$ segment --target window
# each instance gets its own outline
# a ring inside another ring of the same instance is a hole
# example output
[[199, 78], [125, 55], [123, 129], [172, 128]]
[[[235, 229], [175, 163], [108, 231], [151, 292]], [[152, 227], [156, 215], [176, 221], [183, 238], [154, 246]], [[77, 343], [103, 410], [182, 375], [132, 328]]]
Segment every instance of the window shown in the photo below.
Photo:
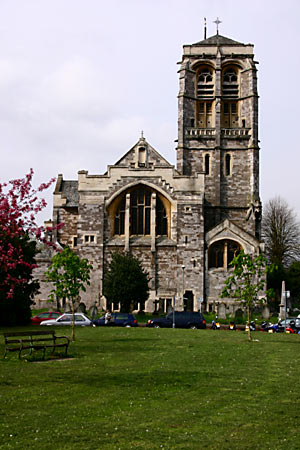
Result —
[[[142, 185], [131, 189], [127, 192], [130, 194], [129, 229], [130, 235], [140, 235], [151, 236], [151, 221], [152, 199], [152, 194], [154, 191]], [[155, 225], [155, 232], [156, 236], [168, 236], [168, 209], [167, 203], [157, 192], [156, 196]], [[125, 219], [126, 199], [126, 192], [117, 201], [117, 206], [116, 210], [112, 204], [112, 214], [114, 214], [114, 226], [113, 235], [125, 235]]]
[[230, 176], [231, 174], [231, 156], [230, 154], [226, 154], [225, 157], [225, 174], [226, 176]]
[[146, 151], [145, 147], [139, 147], [138, 152], [138, 166], [141, 167], [145, 167], [146, 165]]
[[201, 97], [213, 97], [214, 93], [214, 89], [213, 76], [212, 70], [209, 68], [200, 68], [197, 74], [197, 91], [196, 93], [198, 98]]
[[238, 104], [238, 103], [234, 101], [235, 102], [224, 101], [222, 105], [222, 127], [225, 128], [237, 128], [239, 125]]
[[241, 246], [237, 242], [230, 240], [223, 240], [215, 242], [211, 245], [208, 251], [208, 264], [209, 268], [228, 268], [233, 259], [241, 250]]
[[213, 268], [224, 267], [224, 245], [222, 242], [220, 243], [213, 244], [209, 250], [209, 268]]
[[126, 200], [126, 196], [123, 196], [121, 200], [120, 204], [117, 209], [114, 220], [114, 225], [115, 235], [124, 235], [125, 233], [125, 210]]
[[197, 102], [196, 108], [197, 126], [201, 128], [208, 128], [212, 127], [212, 101], [200, 101], [202, 102]]
[[72, 245], [73, 247], [77, 247], [78, 243], [78, 237], [77, 236], [73, 236], [72, 241]]
[[84, 242], [89, 244], [90, 243], [94, 243], [96, 242], [95, 235], [85, 235], [84, 238]]
[[227, 69], [226, 68], [223, 74], [222, 93], [223, 97], [231, 97], [235, 98], [239, 96], [239, 88], [237, 70], [236, 68], [231, 67]]
[[168, 233], [168, 220], [166, 210], [162, 202], [159, 197], [157, 197], [156, 206], [156, 235], [166, 236]]
[[150, 235], [151, 206], [151, 191], [143, 188], [138, 189], [131, 192], [130, 199], [131, 225], [131, 234], [136, 235]]
[[206, 154], [205, 157], [205, 175], [209, 175], [210, 171], [210, 155]]
[[202, 128], [209, 128], [213, 127], [212, 118], [213, 104], [212, 100], [214, 96], [214, 85], [213, 72], [211, 68], [205, 67], [201, 67], [198, 71], [196, 75], [196, 96], [199, 100], [196, 104], [196, 126]]

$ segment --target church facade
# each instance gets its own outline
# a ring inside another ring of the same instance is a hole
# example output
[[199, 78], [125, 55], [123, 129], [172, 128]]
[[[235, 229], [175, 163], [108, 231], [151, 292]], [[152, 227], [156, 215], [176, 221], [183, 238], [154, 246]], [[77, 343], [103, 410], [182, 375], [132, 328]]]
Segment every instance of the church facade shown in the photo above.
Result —
[[[139, 258], [150, 277], [150, 296], [145, 305], [135, 305], [135, 310], [144, 309], [150, 312], [167, 310], [175, 297], [176, 309], [193, 310], [215, 310], [220, 303], [225, 303], [227, 312], [233, 312], [235, 301], [219, 298], [229, 271], [229, 264], [240, 249], [257, 256], [261, 249], [260, 238], [261, 204], [259, 194], [259, 157], [257, 72], [252, 45], [240, 43], [217, 34], [194, 44], [184, 46], [179, 72], [177, 163], [175, 168], [142, 136], [134, 146], [102, 175], [92, 175], [85, 171], [78, 171], [78, 180], [66, 180], [58, 174], [54, 195], [52, 224], [64, 222], [64, 228], [53, 232], [52, 240], [71, 247], [80, 257], [88, 259], [93, 266], [91, 284], [81, 296], [81, 301], [88, 309], [96, 302], [97, 307], [118, 309], [118, 304], [107, 305], [102, 291], [104, 274], [113, 252], [129, 252]], [[47, 286], [42, 282], [39, 302], [46, 299]], [[40, 257], [40, 270], [46, 268], [47, 260]]]

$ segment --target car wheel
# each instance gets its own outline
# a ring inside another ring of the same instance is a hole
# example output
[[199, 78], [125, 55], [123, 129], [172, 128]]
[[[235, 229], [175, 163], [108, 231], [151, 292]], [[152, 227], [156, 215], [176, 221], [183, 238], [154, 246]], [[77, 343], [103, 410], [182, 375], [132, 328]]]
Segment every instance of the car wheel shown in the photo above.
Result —
[[126, 328], [130, 328], [132, 326], [130, 324], [126, 324], [125, 326]]
[[191, 324], [189, 328], [192, 329], [197, 329], [197, 326], [192, 324], [192, 326]]
[[155, 323], [154, 328], [160, 328], [160, 325], [158, 324], [156, 324]]

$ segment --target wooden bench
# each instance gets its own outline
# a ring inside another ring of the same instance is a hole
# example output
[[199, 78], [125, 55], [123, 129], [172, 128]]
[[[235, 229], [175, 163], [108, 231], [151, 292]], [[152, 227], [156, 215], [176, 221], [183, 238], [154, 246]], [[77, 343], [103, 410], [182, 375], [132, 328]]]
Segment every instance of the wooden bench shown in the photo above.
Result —
[[8, 352], [19, 351], [19, 360], [23, 350], [29, 350], [29, 355], [35, 350], [43, 350], [43, 359], [45, 359], [45, 353], [47, 348], [52, 348], [52, 354], [55, 352], [56, 348], [65, 348], [65, 352], [66, 356], [69, 344], [69, 338], [65, 336], [56, 336], [54, 331], [42, 330], [44, 331], [35, 331], [13, 332], [3, 333], [5, 342], [5, 349], [4, 358]]

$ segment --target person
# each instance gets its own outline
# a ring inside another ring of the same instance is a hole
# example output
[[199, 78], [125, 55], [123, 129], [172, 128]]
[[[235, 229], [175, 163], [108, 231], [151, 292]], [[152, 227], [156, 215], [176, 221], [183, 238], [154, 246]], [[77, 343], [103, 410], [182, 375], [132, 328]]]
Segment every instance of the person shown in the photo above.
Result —
[[105, 316], [105, 325], [109, 324], [112, 318], [110, 310], [107, 310]]

